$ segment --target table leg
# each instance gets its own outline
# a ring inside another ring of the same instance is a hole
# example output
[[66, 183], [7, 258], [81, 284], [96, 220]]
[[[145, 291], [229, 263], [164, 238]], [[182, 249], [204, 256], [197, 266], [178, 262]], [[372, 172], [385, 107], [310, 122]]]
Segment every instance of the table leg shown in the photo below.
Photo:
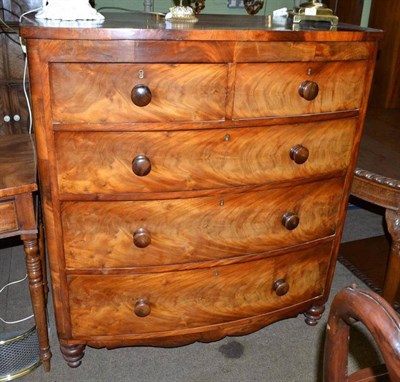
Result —
[[50, 371], [50, 363], [51, 353], [49, 349], [49, 342], [47, 328], [47, 321], [45, 305], [45, 300], [42, 276], [42, 263], [39, 252], [38, 239], [36, 235], [22, 235], [21, 238], [23, 242], [26, 256], [26, 264], [29, 282], [29, 286], [38, 337], [40, 350], [40, 357], [45, 371]]
[[385, 279], [383, 291], [383, 297], [393, 306], [396, 296], [398, 290], [400, 285], [400, 215], [399, 211], [387, 209], [385, 214], [388, 230], [391, 236], [392, 240], [388, 263], [387, 264]]
[[46, 263], [46, 259], [44, 243], [44, 233], [43, 224], [40, 222], [38, 225], [38, 231], [39, 247], [39, 251], [42, 268], [42, 279], [44, 291], [45, 301], [45, 306], [47, 305], [48, 299], [48, 294], [49, 290], [48, 283], [47, 274]]

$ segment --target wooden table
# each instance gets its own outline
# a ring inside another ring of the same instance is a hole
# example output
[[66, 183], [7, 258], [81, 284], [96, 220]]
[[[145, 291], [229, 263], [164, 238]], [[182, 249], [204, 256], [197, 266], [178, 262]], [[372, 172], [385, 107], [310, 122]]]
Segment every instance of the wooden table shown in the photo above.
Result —
[[385, 214], [387, 227], [392, 239], [391, 247], [387, 267], [383, 291], [383, 297], [393, 305], [400, 283], [400, 152], [399, 148], [400, 136], [400, 126], [395, 124], [400, 116], [399, 108], [384, 112], [380, 111], [371, 111], [369, 116], [361, 143], [360, 152], [351, 191], [352, 195], [385, 208]]
[[40, 349], [40, 357], [45, 370], [49, 372], [51, 355], [49, 348], [46, 313], [45, 307], [46, 303], [45, 290], [47, 286], [45, 268], [44, 253], [35, 213], [33, 192], [37, 191], [36, 174], [36, 158], [32, 136], [27, 134], [0, 136], [0, 239], [8, 237], [19, 236], [23, 242], [26, 255], [26, 265], [29, 282], [29, 286]]

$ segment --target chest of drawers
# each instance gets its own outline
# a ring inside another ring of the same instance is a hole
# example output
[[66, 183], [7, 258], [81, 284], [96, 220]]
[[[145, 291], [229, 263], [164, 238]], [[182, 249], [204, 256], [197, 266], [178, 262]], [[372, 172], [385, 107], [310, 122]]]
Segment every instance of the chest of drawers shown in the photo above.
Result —
[[200, 16], [199, 22], [186, 28], [168, 25], [153, 16], [109, 15], [100, 27], [26, 22], [20, 28], [27, 42], [38, 158], [58, 335], [65, 358], [70, 366], [79, 366], [85, 345], [110, 348], [131, 345], [173, 346], [249, 333], [278, 320], [304, 313], [308, 324], [315, 325], [322, 314], [329, 292], [344, 220], [350, 183], [360, 140], [380, 32], [360, 28], [332, 31], [275, 29], [266, 27], [263, 17]]

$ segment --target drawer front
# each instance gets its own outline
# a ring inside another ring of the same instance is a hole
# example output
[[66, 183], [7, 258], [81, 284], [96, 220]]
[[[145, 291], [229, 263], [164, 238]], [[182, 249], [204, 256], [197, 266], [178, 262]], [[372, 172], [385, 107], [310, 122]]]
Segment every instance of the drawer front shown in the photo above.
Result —
[[[312, 177], [316, 175], [324, 175], [342, 171], [346, 169], [350, 160], [356, 122], [355, 118], [342, 120], [292, 125], [214, 130], [165, 132], [99, 133], [59, 132], [55, 134], [59, 189], [60, 193], [81, 194], [140, 193], [225, 188], [223, 187], [259, 184]], [[290, 152], [300, 145], [308, 150], [308, 159], [302, 164]]]
[[4, 201], [0, 201], [0, 234], [12, 231], [18, 230], [18, 221], [16, 212], [15, 203], [13, 200], [6, 200]]
[[[225, 118], [225, 108], [227, 89], [227, 65], [222, 64], [100, 64], [59, 63], [50, 65], [53, 123], [99, 123], [144, 122], [193, 121], [219, 120]], [[142, 104], [148, 102], [147, 106]]]
[[[321, 295], [324, 290], [331, 249], [330, 243], [313, 248], [263, 260], [211, 268], [163, 273], [109, 276], [83, 275], [72, 275], [68, 276], [70, 310], [73, 336], [100, 336], [162, 332], [171, 330], [188, 329], [222, 323], [263, 314], [294, 305]], [[288, 287], [287, 293], [279, 296], [274, 289], [274, 283], [280, 279], [287, 285], [281, 287], [280, 294]]]
[[[321, 113], [355, 109], [360, 107], [364, 89], [363, 85], [366, 74], [366, 65], [364, 61], [358, 61], [352, 62], [340, 61], [328, 63], [295, 63], [241, 64], [237, 66], [233, 115], [233, 119], [241, 119]], [[301, 86], [303, 91], [298, 92]]]
[[118, 202], [65, 202], [62, 208], [62, 219], [66, 267], [70, 269], [134, 267], [195, 262], [268, 251], [316, 240], [334, 234], [338, 217], [338, 209], [342, 194], [343, 179], [333, 179], [325, 182], [313, 183], [285, 189], [281, 188], [236, 195], [222, 195], [218, 197], [152, 201]]

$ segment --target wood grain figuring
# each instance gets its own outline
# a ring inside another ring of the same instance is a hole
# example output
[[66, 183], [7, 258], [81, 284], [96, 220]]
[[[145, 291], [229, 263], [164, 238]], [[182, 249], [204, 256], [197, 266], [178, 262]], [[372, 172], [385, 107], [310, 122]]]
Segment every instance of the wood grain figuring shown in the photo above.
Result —
[[[70, 122], [99, 122], [103, 123], [116, 122], [197, 121], [210, 120], [219, 120], [225, 118], [225, 105], [227, 77], [227, 66], [214, 64], [191, 65], [185, 64], [140, 64], [136, 65], [114, 64], [110, 65], [102, 64], [51, 64], [50, 71], [52, 87], [51, 91], [53, 102], [53, 121], [57, 123]], [[152, 98], [150, 104], [145, 107], [138, 107], [131, 101], [131, 91], [137, 84], [144, 84], [151, 90]], [[143, 71], [143, 79], [139, 78], [139, 71]]]
[[[323, 290], [323, 278], [327, 272], [331, 246], [326, 244], [307, 251], [299, 251], [292, 255], [278, 256], [265, 260], [219, 267], [212, 269], [125, 276], [68, 276], [69, 283], [72, 329], [74, 336], [107, 336], [119, 334], [135, 334], [157, 332], [179, 329], [188, 329], [230, 321], [257, 315], [313, 298], [321, 294]], [[146, 317], [137, 317], [134, 313], [135, 302], [145, 297], [151, 304], [151, 313]], [[287, 281], [290, 289], [284, 296], [277, 296], [273, 288], [274, 281], [282, 278]], [[297, 262], [291, 261], [294, 256]]]
[[176, 63], [222, 63], [231, 62], [234, 56], [236, 42], [200, 41], [149, 41], [144, 40], [140, 41], [124, 40], [116, 44], [112, 41], [102, 40], [98, 41], [92, 40], [81, 40], [78, 47], [75, 40], [29, 40], [30, 43], [38, 46], [43, 56], [51, 62], [63, 63], [82, 62], [90, 63], [99, 62], [124, 63]]
[[[168, 191], [219, 188], [305, 178], [314, 175], [325, 175], [339, 172], [345, 169], [349, 163], [356, 120], [351, 119], [310, 124], [304, 124], [258, 128], [245, 128], [197, 131], [126, 133], [78, 133], [56, 132], [55, 137], [59, 189], [61, 193], [80, 194], [95, 194]], [[137, 177], [132, 170], [132, 160], [139, 154], [145, 155], [151, 161], [151, 171], [147, 176]], [[305, 163], [298, 165], [290, 157], [291, 148], [300, 143], [309, 149], [309, 158]]]
[[[62, 211], [66, 262], [67, 268], [94, 268], [127, 267], [182, 263], [223, 258], [278, 249], [315, 240], [335, 233], [339, 201], [340, 203], [343, 183], [341, 178], [325, 182], [315, 183], [284, 189], [279, 188], [268, 191], [216, 197], [160, 201], [64, 203]], [[133, 233], [140, 228], [144, 228], [151, 233], [151, 244], [144, 248], [137, 248], [133, 242]], [[281, 223], [283, 215], [288, 212], [295, 212], [301, 221], [296, 229], [290, 231]]]
[[[59, 23], [55, 26], [29, 18], [21, 23], [21, 33], [27, 42], [40, 175], [58, 335], [64, 357], [70, 367], [80, 366], [85, 345], [109, 348], [134, 345], [178, 346], [196, 341], [213, 341], [228, 335], [245, 335], [279, 320], [304, 314], [308, 325], [315, 325], [322, 316], [329, 293], [362, 126], [380, 31], [340, 25], [336, 31], [315, 28], [297, 31], [278, 25], [266, 26], [265, 17], [234, 17], [226, 15], [199, 15], [199, 21], [189, 28], [167, 27], [158, 16], [117, 14], [108, 16], [103, 24], [92, 27]], [[299, 95], [299, 86], [308, 80], [301, 93], [308, 101]]]
[[237, 62], [274, 62], [358, 60], [372, 58], [373, 47], [374, 43], [356, 42], [302, 42], [286, 41], [272, 42], [248, 41], [227, 42], [213, 41], [132, 41], [128, 40], [120, 41], [117, 47], [112, 41], [81, 40], [78, 48], [74, 40], [39, 40], [34, 42], [39, 44], [42, 55], [51, 61], [70, 63], [75, 62], [97, 62], [130, 63], [134, 62], [147, 63], [176, 63], [179, 55], [179, 63], [193, 63], [212, 62], [216, 63]]
[[337, 43], [291, 42], [263, 42], [248, 41], [244, 42], [239, 42], [236, 47], [235, 54], [235, 62], [248, 62], [250, 57], [252, 57], [252, 62], [282, 62], [305, 61], [322, 61], [353, 60], [360, 60], [369, 58], [371, 54], [371, 45], [363, 43]]
[[[271, 116], [305, 114], [328, 112], [350, 109], [356, 109], [360, 107], [363, 91], [359, 84], [364, 82], [366, 74], [366, 69], [363, 61], [349, 62], [342, 61], [330, 63], [317, 63], [253, 64], [241, 64], [237, 67], [233, 119], [266, 117]], [[306, 80], [315, 81], [320, 88], [319, 95], [312, 101], [308, 101], [300, 97], [298, 93], [300, 85]], [[279, 72], [279, 82], [275, 79]]]
[[13, 196], [20, 193], [31, 192], [37, 190], [36, 177], [36, 160], [32, 136], [25, 134], [13, 135], [5, 136], [0, 138], [0, 197]]
[[12, 200], [8, 201], [6, 200], [2, 200], [4, 201], [0, 201], [0, 233], [8, 232], [9, 231], [18, 230], [18, 224], [15, 206], [15, 202]]

